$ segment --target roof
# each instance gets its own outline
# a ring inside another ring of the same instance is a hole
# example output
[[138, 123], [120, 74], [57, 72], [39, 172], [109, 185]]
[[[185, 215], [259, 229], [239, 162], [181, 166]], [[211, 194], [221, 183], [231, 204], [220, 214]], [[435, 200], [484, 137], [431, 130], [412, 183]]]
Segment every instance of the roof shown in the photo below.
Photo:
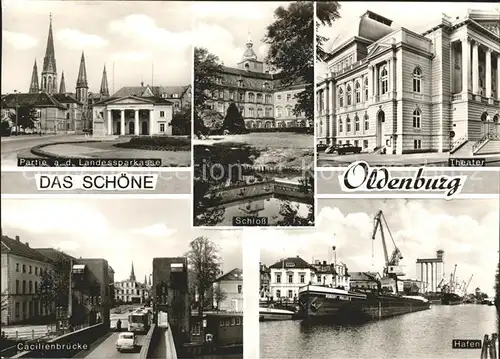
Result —
[[167, 95], [168, 98], [173, 98], [172, 95], [177, 94], [181, 98], [188, 89], [189, 89], [190, 85], [180, 86], [148, 86], [127, 86], [123, 87], [116, 92], [112, 97], [121, 97], [134, 96], [141, 97], [149, 89], [153, 95], [159, 97], [163, 94]]
[[353, 281], [373, 281], [373, 279], [380, 275], [376, 272], [350, 272], [350, 280]]
[[290, 257], [279, 261], [269, 267], [271, 269], [284, 269], [282, 268], [289, 269], [314, 269], [312, 270], [316, 269], [312, 266], [306, 261], [298, 256], [294, 257]]
[[232, 67], [222, 66], [221, 72], [224, 73], [246, 77], [264, 79], [272, 81], [276, 76], [274, 73], [274, 75], [269, 73], [255, 72], [242, 69], [240, 69]]
[[8, 94], [2, 97], [2, 108], [14, 108], [18, 105], [19, 106], [29, 106], [39, 108], [49, 107], [55, 108], [66, 109], [66, 107], [59, 102], [54, 96], [44, 92], [38, 93], [22, 93]]
[[74, 257], [59, 250], [52, 248], [32, 248], [34, 249], [43, 255], [50, 260], [54, 261], [62, 257], [67, 260], [72, 260], [76, 259]]
[[30, 247], [26, 243], [22, 243], [19, 239], [13, 239], [7, 236], [2, 236], [1, 238], [2, 246], [2, 250], [6, 250], [10, 254], [11, 254], [30, 259], [43, 262], [49, 262], [49, 259], [36, 250]]
[[243, 279], [243, 274], [241, 269], [237, 268], [236, 268], [216, 279], [216, 282], [225, 281], [242, 281]]
[[54, 99], [62, 104], [71, 103], [75, 103], [81, 105], [83, 104], [74, 98], [74, 97], [67, 93], [59, 93], [57, 94], [53, 94], [51, 95]]
[[128, 98], [133, 98], [141, 100], [145, 100], [145, 101], [160, 105], [160, 104], [167, 105], [172, 105], [172, 102], [169, 101], [163, 98], [155, 96], [141, 96], [130, 95], [126, 96], [115, 96], [107, 98], [101, 101], [96, 102], [92, 105], [104, 105], [113, 102], [115, 102], [121, 99]]

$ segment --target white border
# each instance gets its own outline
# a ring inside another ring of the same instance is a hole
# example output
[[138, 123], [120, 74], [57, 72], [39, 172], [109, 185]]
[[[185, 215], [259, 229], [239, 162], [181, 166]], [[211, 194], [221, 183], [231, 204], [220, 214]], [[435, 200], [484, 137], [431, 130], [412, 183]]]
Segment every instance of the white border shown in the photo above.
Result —
[[2, 194], [0, 199], [71, 199], [77, 199], [84, 201], [87, 199], [142, 199], [146, 200], [169, 199], [173, 199], [186, 200], [191, 198], [191, 194], [121, 194], [98, 194], [94, 193], [64, 194], [59, 193], [55, 194], [41, 194], [37, 193], [35, 194]]
[[195, 106], [195, 95], [194, 91], [195, 85], [195, 71], [194, 67], [195, 53], [195, 48], [197, 45], [196, 26], [197, 22], [197, 18], [196, 13], [193, 8], [196, 4], [194, 1], [190, 7], [189, 7], [193, 14], [191, 22], [192, 40], [192, 58], [191, 62], [192, 66], [191, 79], [191, 165], [189, 169], [191, 173], [190, 190], [190, 212], [189, 214], [191, 218], [190, 223], [192, 229], [198, 228], [194, 226], [194, 215], [195, 211], [194, 204], [194, 167], [195, 163], [194, 154], [194, 140], [195, 132], [194, 134]]
[[[319, 199], [350, 199], [348, 198], [357, 199], [371, 199], [375, 198], [382, 199], [436, 199], [447, 200], [454, 201], [452, 200], [475, 199], [500, 199], [500, 194], [459, 194], [448, 200], [443, 194], [398, 194], [383, 193], [377, 194], [361, 193], [363, 194], [318, 194], [317, 197]], [[280, 227], [283, 228], [291, 228], [289, 227]]]
[[314, 179], [314, 225], [309, 228], [316, 228], [317, 224], [316, 220], [319, 216], [318, 205], [318, 191], [317, 160], [317, 129], [318, 127], [316, 121], [319, 121], [319, 118], [316, 118], [316, 114], [317, 108], [316, 109], [317, 93], [316, 87], [317, 85], [317, 68], [316, 63], [317, 59], [316, 18], [316, 1], [313, 1], [313, 45], [314, 67], [313, 90], [313, 124], [314, 128], [313, 133], [314, 133], [313, 146], [313, 157]]
[[[424, 166], [426, 165], [418, 166], [404, 166], [396, 167], [380, 165], [374, 166], [369, 167], [375, 169], [380, 168], [384, 168], [390, 171], [417, 171], [418, 169], [423, 167], [425, 171], [434, 171], [457, 172], [461, 171], [466, 172], [472, 172], [476, 171], [481, 172], [500, 172], [500, 167], [442, 167]], [[352, 163], [357, 161], [353, 161], [345, 166], [331, 167], [316, 167], [316, 172], [345, 172], [348, 166]]]
[[1, 171], [2, 173], [7, 172], [42, 172], [46, 173], [55, 172], [64, 172], [68, 173], [77, 172], [140, 172], [146, 173], [173, 172], [186, 172], [191, 171], [191, 167], [20, 167], [11, 166], [7, 167], [3, 167]]

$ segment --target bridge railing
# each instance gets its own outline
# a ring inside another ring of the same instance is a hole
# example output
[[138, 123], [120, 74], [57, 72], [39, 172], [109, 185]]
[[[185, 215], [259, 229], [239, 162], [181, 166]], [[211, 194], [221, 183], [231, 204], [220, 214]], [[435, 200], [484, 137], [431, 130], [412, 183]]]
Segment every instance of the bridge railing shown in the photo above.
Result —
[[158, 327], [154, 324], [153, 324], [145, 337], [140, 353], [140, 359], [144, 359], [151, 358], [153, 357], [153, 353], [155, 348], [158, 344], [159, 334], [160, 333]]
[[166, 359], [177, 359], [177, 353], [175, 344], [173, 336], [170, 325], [165, 331], [166, 354]]

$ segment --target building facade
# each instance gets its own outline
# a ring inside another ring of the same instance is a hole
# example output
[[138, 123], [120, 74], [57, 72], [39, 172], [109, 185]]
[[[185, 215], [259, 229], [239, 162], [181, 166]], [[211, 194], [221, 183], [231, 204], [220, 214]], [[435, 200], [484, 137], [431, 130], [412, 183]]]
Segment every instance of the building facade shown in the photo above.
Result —
[[380, 274], [375, 272], [350, 272], [350, 287], [353, 289], [378, 289], [381, 278]]
[[[243, 312], [243, 274], [241, 269], [236, 268], [218, 278], [213, 284], [213, 306], [222, 311], [239, 312]], [[226, 299], [217, 304], [217, 292], [220, 291], [226, 294]]]
[[52, 268], [49, 259], [36, 250], [30, 247], [28, 243], [21, 243], [19, 235], [13, 239], [2, 235], [1, 240], [1, 295], [2, 301], [1, 324], [31, 323], [53, 314], [55, 309], [54, 306], [42, 302], [37, 296], [42, 280], [43, 274], [49, 272]]
[[289, 85], [285, 86], [279, 74], [273, 74], [268, 71], [264, 62], [259, 60], [253, 49], [253, 43], [249, 37], [241, 62], [237, 63], [237, 68], [224, 66], [221, 71], [217, 89], [208, 94], [210, 98], [207, 102], [207, 108], [217, 111], [224, 117], [230, 104], [235, 102], [243, 117], [247, 129], [295, 127], [308, 127], [304, 114], [294, 115], [293, 110], [297, 102], [296, 95], [305, 90], [307, 84], [300, 79]]
[[116, 302], [133, 303], [144, 303], [149, 297], [149, 288], [147, 283], [141, 283], [136, 280], [133, 263], [132, 264], [131, 272], [128, 279], [123, 281], [115, 282], [114, 285], [114, 292]]
[[127, 86], [123, 87], [114, 94], [113, 97], [126, 97], [130, 96], [143, 97], [157, 97], [162, 98], [172, 103], [174, 114], [191, 107], [192, 90], [191, 85], [183, 86], [154, 86], [146, 85], [145, 87], [143, 82], [140, 86]]
[[260, 292], [259, 298], [260, 296], [260, 300], [268, 300], [268, 297], [269, 299], [271, 295], [270, 288], [270, 269], [265, 264], [259, 263], [260, 271]]
[[403, 28], [393, 29], [391, 20], [369, 11], [361, 17], [358, 34], [334, 49], [327, 57], [328, 71], [325, 78], [317, 86], [316, 122], [318, 143], [339, 144], [349, 143], [362, 147], [363, 151], [398, 154], [418, 152], [453, 152], [464, 148], [477, 153], [485, 152], [485, 146], [495, 147], [500, 138], [499, 115], [500, 93], [498, 89], [500, 81], [500, 47], [499, 12], [470, 11], [465, 18], [457, 19], [443, 18], [439, 24], [421, 34]]

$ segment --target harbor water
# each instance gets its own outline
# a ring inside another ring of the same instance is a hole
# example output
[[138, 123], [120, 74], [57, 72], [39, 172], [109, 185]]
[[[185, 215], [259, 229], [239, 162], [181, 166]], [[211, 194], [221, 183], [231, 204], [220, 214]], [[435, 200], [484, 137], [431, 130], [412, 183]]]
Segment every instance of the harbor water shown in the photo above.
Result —
[[483, 339], [485, 334], [497, 333], [497, 315], [495, 306], [469, 304], [465, 305], [448, 306], [436, 305], [427, 310], [356, 326], [312, 325], [308, 326], [298, 321], [260, 322], [260, 359], [295, 358], [299, 359], [370, 358], [382, 359], [397, 358], [411, 359], [416, 358], [435, 359], [448, 358], [452, 359], [463, 358], [480, 359], [481, 349], [452, 349], [452, 339]]

